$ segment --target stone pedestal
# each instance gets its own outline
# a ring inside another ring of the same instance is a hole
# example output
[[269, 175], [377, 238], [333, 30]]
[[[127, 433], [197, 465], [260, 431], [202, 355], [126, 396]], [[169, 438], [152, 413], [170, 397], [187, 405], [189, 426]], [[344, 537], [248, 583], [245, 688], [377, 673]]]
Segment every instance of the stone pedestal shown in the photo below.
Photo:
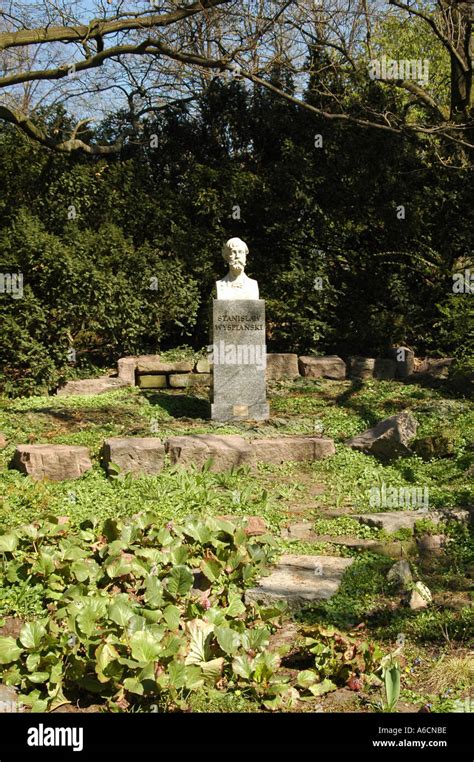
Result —
[[266, 398], [265, 371], [266, 367], [265, 320], [265, 300], [219, 300], [213, 300], [212, 309], [212, 324], [210, 334], [211, 351], [210, 358], [213, 365], [213, 376], [211, 390], [211, 419], [220, 421], [243, 420], [263, 420], [269, 418], [269, 408]]

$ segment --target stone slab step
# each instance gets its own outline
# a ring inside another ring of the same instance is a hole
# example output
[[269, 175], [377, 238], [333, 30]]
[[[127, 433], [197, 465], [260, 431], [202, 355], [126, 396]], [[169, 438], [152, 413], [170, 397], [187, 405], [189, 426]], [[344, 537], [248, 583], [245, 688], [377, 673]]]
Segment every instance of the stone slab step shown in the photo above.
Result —
[[443, 511], [398, 511], [363, 514], [356, 514], [351, 517], [362, 523], [382, 529], [389, 534], [394, 533], [400, 529], [405, 528], [409, 529], [413, 531], [416, 522], [421, 520], [426, 519], [436, 524], [447, 518], [452, 518], [464, 522], [469, 522], [469, 511], [460, 509], [451, 509]]
[[180, 373], [191, 372], [194, 366], [194, 362], [185, 360], [170, 362], [163, 362], [158, 355], [151, 355], [147, 356], [138, 356], [136, 368], [139, 374], [151, 374], [155, 373], [159, 374], [170, 373]]
[[321, 377], [338, 380], [346, 378], [346, 364], [339, 356], [333, 356], [302, 356], [298, 358], [298, 364], [301, 375], [310, 378], [321, 378]]
[[136, 476], [142, 474], [153, 475], [158, 473], [163, 469], [165, 450], [164, 446], [159, 438], [151, 437], [113, 437], [103, 441], [102, 460], [109, 474], [113, 471], [112, 463], [120, 468], [120, 473], [130, 473]]
[[28, 475], [35, 480], [48, 479], [52, 481], [60, 481], [79, 478], [92, 467], [88, 447], [78, 446], [39, 444], [41, 445], [17, 445], [11, 464], [12, 467]]
[[199, 386], [210, 385], [211, 381], [211, 374], [202, 372], [200, 373], [190, 373], [170, 374], [169, 379], [169, 384], [171, 388], [185, 388]]
[[101, 394], [130, 385], [120, 378], [104, 377], [100, 378], [75, 380], [67, 382], [65, 385], [57, 390], [57, 396], [92, 395]]
[[308, 603], [319, 600], [327, 600], [333, 596], [339, 588], [344, 572], [353, 563], [353, 559], [327, 556], [295, 555], [287, 554], [282, 556], [270, 575], [262, 578], [258, 581], [257, 586], [246, 591], [245, 596], [246, 603], [255, 602], [269, 605], [279, 600], [285, 601], [291, 610], [296, 610]]
[[291, 525], [282, 529], [281, 534], [283, 539], [298, 541], [304, 541], [312, 543], [325, 543], [337, 545], [363, 551], [369, 551], [397, 559], [416, 553], [417, 546], [414, 540], [383, 542], [377, 539], [361, 538], [349, 535], [340, 535], [336, 536], [328, 535], [319, 535], [315, 533], [312, 527], [312, 523], [307, 521], [302, 521]]

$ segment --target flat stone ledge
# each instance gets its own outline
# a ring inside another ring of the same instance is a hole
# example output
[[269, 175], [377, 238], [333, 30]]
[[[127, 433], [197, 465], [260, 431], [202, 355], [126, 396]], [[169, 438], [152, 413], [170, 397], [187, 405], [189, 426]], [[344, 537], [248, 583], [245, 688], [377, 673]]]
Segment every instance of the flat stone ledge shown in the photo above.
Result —
[[454, 363], [454, 358], [419, 358], [415, 372], [415, 377], [436, 380], [443, 380], [448, 379], [450, 367]]
[[313, 378], [320, 378], [322, 377], [335, 380], [345, 379], [346, 375], [346, 364], [339, 356], [301, 356], [298, 360], [299, 370], [302, 376]]
[[468, 510], [456, 509], [445, 512], [439, 511], [399, 511], [352, 515], [351, 517], [364, 524], [382, 529], [389, 534], [405, 528], [414, 531], [415, 522], [426, 519], [435, 524], [437, 524], [448, 518], [453, 518], [459, 521], [468, 523], [469, 519], [469, 514]]
[[408, 378], [413, 374], [415, 357], [413, 350], [412, 351], [409, 347], [401, 346], [391, 348], [389, 353], [391, 358], [396, 364], [396, 377], [403, 379]]
[[135, 386], [135, 374], [137, 363], [137, 358], [133, 356], [129, 357], [124, 357], [119, 359], [117, 364], [118, 370], [118, 378], [125, 384], [131, 386]]
[[313, 460], [330, 456], [334, 451], [334, 444], [332, 440], [323, 440], [313, 437], [293, 437], [249, 440], [239, 435], [195, 434], [168, 437], [163, 443], [158, 437], [114, 437], [104, 441], [102, 452], [102, 462], [109, 472], [109, 464], [115, 464], [124, 472], [152, 474], [157, 473], [162, 469], [164, 455], [168, 454], [172, 465], [203, 467], [208, 460], [212, 459], [211, 470], [218, 472], [240, 466], [248, 466], [254, 470], [258, 461], [277, 464], [293, 460]]
[[79, 478], [92, 467], [88, 448], [80, 446], [57, 445], [44, 444], [40, 445], [18, 445], [11, 462], [11, 467], [29, 476], [35, 480], [48, 479], [52, 481], [61, 481]]
[[100, 378], [75, 380], [68, 382], [62, 387], [57, 390], [57, 396], [87, 395], [94, 395], [104, 393], [128, 386], [126, 382], [119, 378], [105, 377]]
[[193, 464], [198, 468], [203, 467], [208, 460], [212, 458], [211, 471], [218, 472], [239, 466], [255, 467], [255, 454], [250, 442], [239, 435], [220, 435], [198, 434], [196, 435], [177, 436], [169, 437], [165, 442], [165, 449], [169, 456], [172, 464], [187, 466]]
[[364, 379], [374, 378], [380, 380], [390, 380], [395, 378], [397, 367], [396, 363], [393, 359], [379, 358], [368, 358], [357, 356], [349, 357], [350, 376], [353, 378]]
[[182, 373], [178, 374], [169, 374], [169, 384], [171, 388], [184, 388], [200, 386], [209, 386], [211, 382], [211, 375], [208, 373]]
[[299, 377], [298, 356], [293, 353], [267, 353], [266, 358], [266, 380], [282, 380], [289, 379], [291, 380]]
[[206, 357], [202, 357], [197, 360], [195, 364], [195, 368], [194, 369], [196, 373], [205, 373], [207, 374], [211, 372], [211, 365], [209, 361]]
[[311, 461], [320, 460], [331, 456], [335, 454], [335, 446], [333, 440], [316, 437], [294, 436], [276, 437], [260, 439], [253, 439], [252, 444], [257, 461], [269, 464], [279, 465], [286, 462], [297, 461]]
[[159, 473], [163, 468], [165, 452], [164, 444], [159, 438], [149, 437], [142, 438], [136, 437], [117, 437], [104, 440], [102, 452], [102, 461], [108, 473], [112, 472], [111, 464], [117, 465], [122, 473], [130, 473], [136, 476], [141, 474], [152, 475]]
[[143, 356], [137, 358], [137, 371], [139, 374], [144, 373], [146, 374], [153, 373], [161, 374], [166, 373], [185, 373], [193, 371], [194, 364], [190, 361], [161, 362], [159, 354], [155, 356]]
[[139, 388], [152, 389], [156, 389], [167, 388], [168, 384], [167, 377], [166, 375], [139, 375], [137, 381]]
[[353, 563], [353, 559], [328, 556], [288, 555], [281, 556], [277, 565], [269, 576], [260, 579], [256, 587], [246, 591], [245, 596], [246, 603], [255, 602], [268, 605], [278, 600], [282, 600], [286, 602], [291, 610], [296, 610], [308, 603], [318, 600], [328, 600], [338, 591], [344, 572]]

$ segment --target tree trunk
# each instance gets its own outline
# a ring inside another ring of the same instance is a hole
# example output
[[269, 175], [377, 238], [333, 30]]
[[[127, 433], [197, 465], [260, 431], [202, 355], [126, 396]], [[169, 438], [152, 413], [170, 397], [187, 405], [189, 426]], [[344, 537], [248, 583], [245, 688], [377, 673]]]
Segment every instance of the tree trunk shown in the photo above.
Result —
[[464, 68], [455, 55], [451, 53], [451, 119], [456, 120], [464, 120], [469, 119], [473, 101], [472, 81], [474, 53], [474, 38], [473, 34], [474, 12], [474, 5], [466, 2], [451, 10], [454, 26], [459, 32], [455, 45], [457, 53], [465, 64]]

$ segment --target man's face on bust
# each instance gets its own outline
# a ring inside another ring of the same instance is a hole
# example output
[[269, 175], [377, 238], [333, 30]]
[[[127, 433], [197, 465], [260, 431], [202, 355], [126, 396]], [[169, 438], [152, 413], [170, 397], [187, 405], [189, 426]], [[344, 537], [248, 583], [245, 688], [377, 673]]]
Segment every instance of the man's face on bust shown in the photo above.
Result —
[[241, 244], [231, 244], [228, 249], [225, 258], [228, 264], [231, 271], [236, 272], [243, 273], [246, 263], [246, 251], [245, 247]]

